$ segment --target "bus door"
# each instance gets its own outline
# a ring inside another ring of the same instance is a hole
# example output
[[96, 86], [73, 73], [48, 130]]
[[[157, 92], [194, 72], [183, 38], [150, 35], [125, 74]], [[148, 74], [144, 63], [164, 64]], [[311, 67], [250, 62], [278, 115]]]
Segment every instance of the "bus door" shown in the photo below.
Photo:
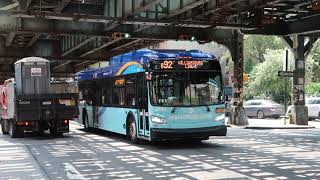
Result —
[[99, 86], [99, 84], [96, 80], [95, 91], [96, 94], [94, 95], [95, 99], [92, 109], [93, 111], [93, 127], [95, 128], [99, 128], [99, 107], [101, 107], [102, 103], [102, 94], [103, 90], [101, 86]]
[[137, 77], [137, 89], [136, 87], [137, 93], [137, 99], [138, 117], [138, 131], [139, 135], [148, 137], [150, 133], [149, 130], [149, 121], [148, 102], [147, 83], [145, 79], [144, 74], [138, 74]]

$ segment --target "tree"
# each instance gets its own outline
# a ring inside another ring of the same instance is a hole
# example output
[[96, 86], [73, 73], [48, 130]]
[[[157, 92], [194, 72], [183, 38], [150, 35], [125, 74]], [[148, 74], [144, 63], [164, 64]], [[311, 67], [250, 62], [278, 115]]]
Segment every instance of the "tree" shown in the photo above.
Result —
[[316, 83], [312, 82], [308, 84], [307, 83], [305, 90], [306, 95], [311, 96], [320, 96], [320, 83]]
[[309, 73], [310, 81], [315, 82], [320, 82], [320, 40], [319, 40], [315, 42], [314, 46], [311, 51], [307, 59], [306, 66], [307, 70]]
[[[283, 63], [282, 62], [283, 54], [283, 50], [267, 50], [265, 56], [264, 54], [265, 61], [259, 64], [254, 67], [251, 74], [250, 81], [247, 86], [246, 90], [245, 97], [266, 97], [276, 101], [280, 103], [284, 103], [284, 94], [286, 94], [289, 100], [291, 95], [292, 89], [292, 82], [283, 78], [278, 77], [278, 71], [282, 70]], [[285, 82], [287, 85], [287, 90], [285, 93]]]
[[279, 37], [273, 36], [252, 35], [246, 35], [244, 38], [244, 55], [245, 61], [249, 62], [253, 62], [254, 64], [261, 63], [265, 61], [265, 59], [264, 55], [268, 49], [276, 50], [277, 49], [284, 49], [285, 47], [283, 43]]

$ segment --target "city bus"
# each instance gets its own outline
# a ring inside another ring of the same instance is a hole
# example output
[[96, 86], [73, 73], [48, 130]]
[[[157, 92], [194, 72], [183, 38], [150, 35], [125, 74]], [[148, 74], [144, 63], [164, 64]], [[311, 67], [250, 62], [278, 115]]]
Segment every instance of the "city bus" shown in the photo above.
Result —
[[108, 66], [95, 69], [90, 69], [79, 72], [75, 75], [79, 88], [79, 114], [78, 123], [82, 124], [87, 129], [100, 129], [126, 135], [134, 144], [140, 140], [156, 141], [165, 140], [190, 139], [198, 141], [205, 140], [212, 136], [225, 136], [227, 131], [225, 124], [224, 107], [224, 97], [221, 68], [219, 62], [215, 56], [196, 50], [157, 50], [143, 49], [112, 57]]

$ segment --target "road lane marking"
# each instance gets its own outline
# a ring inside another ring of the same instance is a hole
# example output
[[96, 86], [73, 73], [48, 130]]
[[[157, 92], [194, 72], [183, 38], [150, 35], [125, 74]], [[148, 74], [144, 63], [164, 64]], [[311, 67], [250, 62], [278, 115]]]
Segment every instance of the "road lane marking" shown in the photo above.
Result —
[[67, 172], [67, 175], [68, 179], [75, 179], [79, 180], [77, 179], [85, 180], [85, 179], [81, 173], [73, 166], [69, 163], [64, 163], [66, 172]]

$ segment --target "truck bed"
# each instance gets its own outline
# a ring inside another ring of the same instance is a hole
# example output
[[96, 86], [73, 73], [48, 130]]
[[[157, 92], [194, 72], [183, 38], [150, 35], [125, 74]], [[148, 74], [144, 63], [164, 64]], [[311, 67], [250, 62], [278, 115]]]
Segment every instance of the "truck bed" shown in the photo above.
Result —
[[58, 93], [60, 94], [54, 93], [56, 94], [49, 94], [27, 95], [16, 95], [16, 121], [23, 120], [36, 121], [43, 120], [47, 120], [64, 119], [69, 120], [75, 118], [78, 114], [78, 110], [77, 105], [78, 94], [72, 93]]

